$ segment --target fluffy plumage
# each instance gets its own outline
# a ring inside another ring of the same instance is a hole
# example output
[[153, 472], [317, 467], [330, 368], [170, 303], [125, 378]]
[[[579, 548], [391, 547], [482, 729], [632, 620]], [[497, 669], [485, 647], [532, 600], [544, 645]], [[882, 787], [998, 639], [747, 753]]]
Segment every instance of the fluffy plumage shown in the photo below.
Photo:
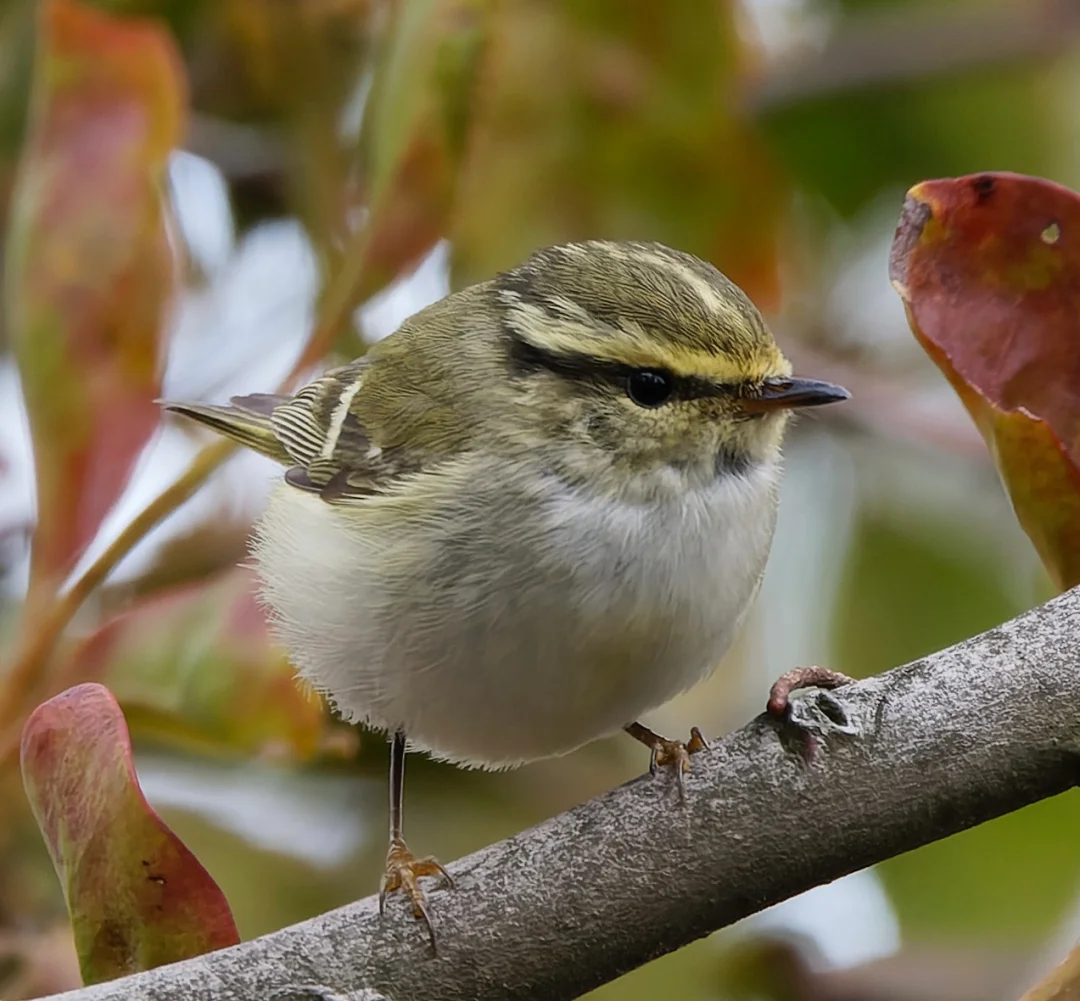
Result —
[[593, 242], [545, 249], [512, 271], [448, 297], [417, 314], [360, 360], [329, 372], [292, 397], [244, 396], [228, 407], [181, 403], [170, 406], [288, 467], [257, 527], [253, 555], [276, 630], [300, 671], [349, 718], [407, 734], [414, 745], [461, 764], [500, 768], [569, 750], [618, 729], [708, 675], [725, 652], [762, 576], [775, 520], [782, 434], [787, 407], [830, 402], [847, 394], [826, 384], [796, 380], [752, 303], [711, 265], [658, 244]]

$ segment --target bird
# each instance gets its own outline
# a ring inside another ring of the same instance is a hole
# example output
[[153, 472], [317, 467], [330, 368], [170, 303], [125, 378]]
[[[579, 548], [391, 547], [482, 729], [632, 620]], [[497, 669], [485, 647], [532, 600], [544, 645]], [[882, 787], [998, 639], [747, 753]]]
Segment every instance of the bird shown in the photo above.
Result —
[[407, 750], [468, 768], [505, 769], [559, 755], [623, 730], [650, 748], [650, 770], [672, 766], [679, 780], [706, 742], [696, 727], [687, 741], [665, 739], [638, 719], [712, 674], [732, 642], [762, 581], [777, 516], [783, 434], [792, 411], [848, 399], [847, 390], [827, 382], [795, 376], [754, 303], [711, 263], [658, 242], [589, 240], [538, 249], [517, 266], [451, 294], [421, 310], [351, 363], [332, 368], [292, 395], [258, 394], [234, 397], [228, 405], [167, 401], [164, 406], [278, 463], [284, 469], [254, 526], [250, 553], [269, 622], [302, 679], [324, 694], [341, 718], [385, 732], [390, 742], [390, 836], [379, 901], [401, 889], [435, 945], [434, 924], [420, 878], [453, 879], [437, 859], [413, 855], [404, 838], [402, 803]]

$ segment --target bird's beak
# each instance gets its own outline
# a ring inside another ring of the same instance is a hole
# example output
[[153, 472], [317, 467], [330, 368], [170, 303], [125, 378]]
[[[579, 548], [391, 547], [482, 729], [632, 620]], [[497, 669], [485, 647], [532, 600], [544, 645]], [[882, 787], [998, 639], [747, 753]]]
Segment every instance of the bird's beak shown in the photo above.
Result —
[[783, 409], [795, 409], [819, 406], [849, 399], [851, 394], [842, 387], [827, 382], [803, 378], [791, 377], [768, 379], [750, 395], [743, 396], [740, 401], [742, 409], [749, 413], [766, 413]]

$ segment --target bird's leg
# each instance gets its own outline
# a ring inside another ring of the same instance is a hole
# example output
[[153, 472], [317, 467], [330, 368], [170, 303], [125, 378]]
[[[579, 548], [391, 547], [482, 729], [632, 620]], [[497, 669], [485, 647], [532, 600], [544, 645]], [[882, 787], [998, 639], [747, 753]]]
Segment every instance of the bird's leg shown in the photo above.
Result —
[[668, 739], [661, 736], [636, 721], [624, 728], [627, 733], [650, 748], [650, 774], [655, 775], [658, 768], [674, 765], [680, 804], [685, 801], [685, 781], [684, 776], [690, 769], [690, 756], [708, 748], [708, 744], [697, 727], [691, 728], [690, 739], [686, 742]]
[[832, 689], [853, 683], [855, 679], [838, 672], [822, 667], [811, 666], [793, 669], [776, 680], [771, 688], [766, 710], [771, 715], [780, 719], [786, 718], [789, 709], [791, 692], [801, 688], [813, 687]]
[[447, 887], [454, 887], [453, 880], [443, 866], [433, 857], [416, 858], [407, 847], [402, 834], [402, 810], [406, 740], [404, 732], [398, 731], [393, 735], [389, 770], [390, 834], [385, 871], [380, 885], [379, 902], [380, 914], [383, 913], [387, 894], [401, 888], [410, 901], [415, 918], [425, 924], [433, 951], [436, 947], [435, 933], [424, 895], [418, 881], [422, 876], [440, 876]]

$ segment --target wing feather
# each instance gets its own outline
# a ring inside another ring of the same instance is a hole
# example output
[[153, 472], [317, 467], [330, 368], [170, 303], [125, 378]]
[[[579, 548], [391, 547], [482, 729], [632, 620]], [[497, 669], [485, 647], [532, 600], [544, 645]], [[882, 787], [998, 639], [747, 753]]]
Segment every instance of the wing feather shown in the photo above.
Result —
[[166, 404], [166, 409], [181, 413], [287, 466], [285, 479], [292, 487], [317, 493], [329, 503], [341, 505], [353, 504], [382, 491], [386, 485], [404, 474], [418, 469], [420, 464], [402, 449], [383, 450], [373, 443], [353, 408], [353, 401], [362, 384], [367, 359], [361, 358], [351, 364], [329, 371], [290, 397], [271, 394], [255, 394], [233, 397], [228, 407], [203, 404]]

